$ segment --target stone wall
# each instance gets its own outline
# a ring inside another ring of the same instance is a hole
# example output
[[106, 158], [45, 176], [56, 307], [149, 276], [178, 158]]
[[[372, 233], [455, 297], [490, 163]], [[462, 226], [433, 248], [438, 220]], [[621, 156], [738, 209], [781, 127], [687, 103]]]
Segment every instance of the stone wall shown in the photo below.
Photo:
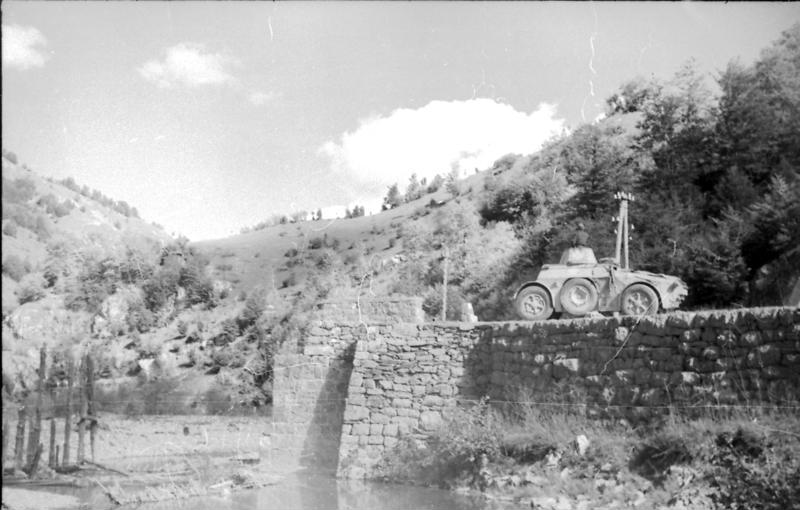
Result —
[[701, 409], [705, 406], [796, 403], [800, 384], [800, 311], [796, 308], [772, 308], [722, 312], [678, 313], [638, 319], [631, 317], [524, 323], [476, 323], [398, 324], [366, 327], [357, 341], [341, 430], [338, 471], [344, 477], [369, 477], [386, 452], [405, 434], [424, 438], [459, 400], [473, 400], [486, 396], [496, 401], [569, 402], [584, 405], [590, 414], [635, 416], [673, 409]]
[[361, 297], [359, 300], [351, 299], [332, 300], [319, 303], [315, 311], [315, 318], [322, 321], [333, 321], [339, 323], [354, 323], [387, 324], [404, 322], [411, 323], [420, 323], [424, 321], [424, 313], [422, 307], [423, 300], [419, 297], [402, 297], [380, 298]]
[[377, 323], [417, 322], [423, 317], [421, 298], [399, 298], [378, 300], [367, 299], [330, 301], [320, 304], [314, 314], [316, 320], [310, 327], [300, 344], [285, 345], [275, 357], [273, 388], [273, 420], [270, 439], [272, 464], [288, 471], [305, 468], [334, 471], [337, 466], [344, 408], [357, 340], [367, 334], [367, 324]]

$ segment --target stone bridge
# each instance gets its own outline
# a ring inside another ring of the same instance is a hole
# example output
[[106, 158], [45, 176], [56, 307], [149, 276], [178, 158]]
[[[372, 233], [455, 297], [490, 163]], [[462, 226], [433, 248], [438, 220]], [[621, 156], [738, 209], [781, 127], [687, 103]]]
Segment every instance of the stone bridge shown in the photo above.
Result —
[[712, 406], [797, 404], [800, 387], [800, 310], [796, 308], [762, 308], [707, 312], [682, 312], [638, 318], [629, 317], [530, 322], [459, 323], [455, 322], [423, 323], [420, 299], [326, 303], [300, 346], [288, 346], [275, 358], [273, 443], [273, 459], [287, 468], [310, 467], [337, 472], [341, 477], [370, 477], [383, 455], [407, 434], [421, 439], [437, 427], [449, 409], [461, 402], [487, 397], [493, 401], [559, 402], [581, 405], [589, 416], [641, 418], [671, 410], [690, 412]]

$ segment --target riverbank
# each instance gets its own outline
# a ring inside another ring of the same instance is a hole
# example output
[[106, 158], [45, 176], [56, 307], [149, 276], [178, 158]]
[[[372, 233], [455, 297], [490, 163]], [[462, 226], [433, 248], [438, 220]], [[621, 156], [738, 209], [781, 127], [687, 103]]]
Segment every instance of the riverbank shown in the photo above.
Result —
[[[269, 456], [268, 418], [232, 416], [154, 416], [132, 417], [101, 413], [93, 457], [87, 447], [87, 461], [76, 472], [61, 475], [43, 464], [31, 480], [18, 472], [13, 476], [7, 476], [13, 469], [8, 460], [4, 468], [3, 501], [9, 509], [38, 508], [46, 509], [79, 508], [87, 503], [87, 495], [92, 494], [91, 507], [128, 505], [145, 502], [185, 498], [209, 494], [223, 494], [238, 490], [265, 486], [281, 479], [280, 466], [273, 464]], [[77, 434], [72, 434], [71, 451], [77, 452]], [[49, 458], [48, 446], [45, 441], [41, 459]], [[71, 502], [66, 493], [82, 494]], [[60, 497], [47, 498], [41, 496], [54, 493]]]
[[482, 403], [467, 409], [457, 409], [436, 433], [426, 440], [408, 438], [402, 441], [381, 467], [383, 479], [397, 482], [439, 486], [467, 494], [481, 493], [490, 502], [547, 510], [667, 509], [673, 510], [742, 508], [791, 509], [800, 501], [800, 416], [797, 409], [701, 409], [693, 416], [669, 414], [633, 426], [626, 421], [597, 421], [559, 407], [498, 407]]

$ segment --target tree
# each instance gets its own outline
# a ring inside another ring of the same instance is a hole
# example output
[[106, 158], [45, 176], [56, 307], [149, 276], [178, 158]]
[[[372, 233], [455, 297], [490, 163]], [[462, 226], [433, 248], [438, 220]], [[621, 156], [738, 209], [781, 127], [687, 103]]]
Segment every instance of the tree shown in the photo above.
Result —
[[577, 192], [570, 200], [569, 205], [574, 215], [581, 218], [590, 218], [607, 217], [616, 211], [617, 204], [612, 198], [616, 191], [631, 191], [637, 180], [637, 174], [642, 164], [638, 155], [632, 147], [633, 136], [612, 119], [608, 119], [601, 123], [582, 126], [575, 131], [571, 137], [562, 144], [561, 149], [560, 167], [565, 169], [570, 183], [575, 186]]
[[386, 196], [384, 197], [382, 209], [385, 210], [392, 209], [402, 204], [402, 198], [398, 188], [397, 182], [388, 187]]
[[431, 181], [427, 188], [427, 193], [433, 193], [439, 190], [444, 184], [444, 178], [438, 173]]
[[409, 181], [404, 198], [404, 202], [410, 202], [419, 198], [422, 196], [423, 188], [419, 181], [416, 173], [413, 173], [410, 178]]
[[451, 170], [448, 174], [446, 178], [446, 190], [454, 197], [458, 197], [461, 193], [460, 174], [458, 167], [453, 166]]
[[266, 309], [266, 292], [264, 288], [259, 286], [254, 289], [247, 297], [244, 308], [237, 318], [239, 328], [242, 332], [256, 323]]
[[302, 222], [307, 220], [309, 215], [308, 211], [302, 210], [304, 211], [298, 211], [291, 214], [291, 218], [293, 222]]

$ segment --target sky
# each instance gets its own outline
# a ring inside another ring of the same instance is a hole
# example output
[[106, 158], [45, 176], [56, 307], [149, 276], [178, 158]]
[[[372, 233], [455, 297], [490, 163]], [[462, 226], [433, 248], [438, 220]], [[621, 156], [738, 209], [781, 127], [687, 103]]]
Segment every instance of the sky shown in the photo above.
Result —
[[357, 204], [377, 213], [388, 186], [396, 182], [403, 191], [412, 173], [428, 178], [454, 170], [463, 174], [485, 169], [505, 153], [531, 154], [550, 138], [597, 119], [604, 111], [604, 101], [625, 82], [638, 76], [668, 79], [690, 58], [712, 79], [734, 58], [747, 65], [784, 30], [800, 20], [800, 4], [795, 3], [371, 2], [2, 2], [2, 144], [37, 173], [59, 179], [69, 177], [138, 208], [141, 216], [194, 241], [230, 236], [275, 214], [321, 210], [328, 219]]

